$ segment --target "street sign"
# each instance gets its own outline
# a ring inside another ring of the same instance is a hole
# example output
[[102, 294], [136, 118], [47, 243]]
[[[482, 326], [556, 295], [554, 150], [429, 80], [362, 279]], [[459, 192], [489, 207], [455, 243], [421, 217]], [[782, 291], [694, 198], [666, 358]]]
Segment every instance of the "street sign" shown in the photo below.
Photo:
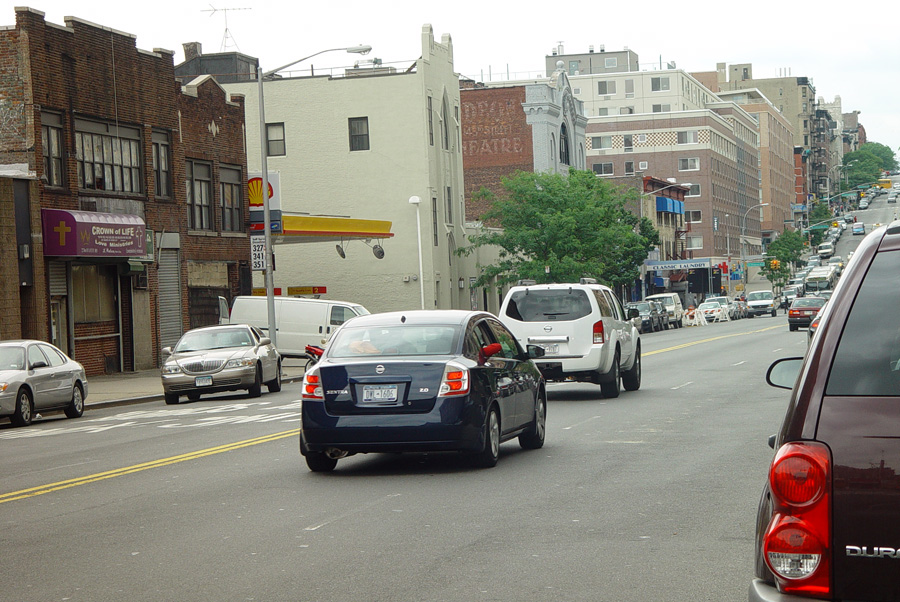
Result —
[[749, 262], [747, 263], [748, 267], [763, 267], [765, 263], [761, 262]]
[[[251, 292], [252, 296], [267, 296], [267, 292], [265, 288], [253, 288]], [[281, 296], [283, 290], [279, 287], [275, 287], [273, 290], [273, 296]]]
[[287, 288], [287, 294], [290, 296], [304, 295], [323, 294], [327, 292], [327, 286], [295, 286]]
[[251, 246], [251, 271], [264, 271], [266, 268], [266, 251], [265, 236], [250, 236]]

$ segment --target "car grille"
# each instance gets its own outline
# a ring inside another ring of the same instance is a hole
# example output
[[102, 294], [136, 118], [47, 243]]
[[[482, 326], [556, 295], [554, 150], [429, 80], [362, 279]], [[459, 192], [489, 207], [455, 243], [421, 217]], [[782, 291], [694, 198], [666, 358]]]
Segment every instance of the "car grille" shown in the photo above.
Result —
[[217, 371], [221, 369], [225, 362], [225, 360], [219, 359], [210, 359], [206, 360], [185, 362], [180, 364], [183, 371], [187, 373], [196, 374]]

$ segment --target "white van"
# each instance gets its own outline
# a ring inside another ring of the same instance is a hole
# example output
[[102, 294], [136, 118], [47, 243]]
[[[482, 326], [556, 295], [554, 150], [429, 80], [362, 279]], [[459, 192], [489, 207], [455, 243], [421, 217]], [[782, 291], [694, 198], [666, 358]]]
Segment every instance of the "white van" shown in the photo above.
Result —
[[684, 310], [680, 296], [676, 293], [661, 293], [647, 296], [645, 300], [652, 300], [662, 302], [669, 316], [670, 323], [674, 324], [677, 329], [683, 327]]
[[[304, 357], [306, 345], [322, 346], [323, 339], [327, 339], [336, 328], [352, 317], [371, 313], [361, 305], [349, 302], [291, 297], [275, 297], [276, 347], [283, 357]], [[267, 298], [263, 296], [239, 296], [234, 299], [229, 316], [220, 317], [220, 323], [243, 323], [255, 326], [264, 332], [268, 332], [268, 317]]]

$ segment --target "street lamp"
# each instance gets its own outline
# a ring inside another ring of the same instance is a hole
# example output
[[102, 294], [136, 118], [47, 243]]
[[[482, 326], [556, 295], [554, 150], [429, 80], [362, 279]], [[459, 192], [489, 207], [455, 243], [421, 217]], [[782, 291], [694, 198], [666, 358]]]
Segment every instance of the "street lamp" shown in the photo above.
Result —
[[424, 285], [423, 274], [422, 242], [421, 237], [421, 231], [419, 207], [421, 200], [419, 196], [411, 196], [409, 199], [409, 203], [416, 206], [416, 212], [418, 257], [419, 271], [418, 278], [420, 285], [420, 295], [421, 309], [425, 309]]
[[750, 211], [756, 208], [769, 205], [769, 203], [760, 203], [750, 207], [742, 216], [741, 225], [741, 263], [743, 271], [742, 279], [743, 289], [743, 293], [746, 294], [746, 288], [748, 280], [747, 273], [747, 268], [745, 256], [745, 234], [746, 218]]
[[323, 53], [344, 50], [350, 53], [366, 54], [371, 51], [371, 46], [356, 46], [354, 47], [338, 48], [323, 50], [297, 60], [270, 71], [263, 72], [260, 66], [257, 70], [260, 126], [260, 145], [264, 218], [265, 270], [265, 283], [267, 302], [268, 326], [268, 335], [274, 345], [277, 345], [277, 331], [275, 321], [274, 282], [274, 266], [271, 233], [271, 221], [269, 195], [269, 187], [267, 165], [267, 137], [263, 83], [265, 79], [288, 67]]

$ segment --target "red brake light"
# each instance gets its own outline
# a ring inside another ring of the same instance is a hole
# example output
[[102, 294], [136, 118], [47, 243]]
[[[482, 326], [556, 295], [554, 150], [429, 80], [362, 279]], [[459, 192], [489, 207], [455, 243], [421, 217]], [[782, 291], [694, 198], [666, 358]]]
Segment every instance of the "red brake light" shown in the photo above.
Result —
[[457, 364], [451, 362], [446, 365], [440, 387], [438, 396], [451, 396], [468, 394], [469, 389], [469, 373], [467, 369]]
[[602, 320], [597, 322], [593, 326], [593, 344], [601, 344], [605, 343], [605, 336], [604, 325]]
[[773, 461], [769, 476], [774, 512], [765, 535], [763, 544], [766, 562], [775, 575], [780, 591], [825, 597], [831, 590], [830, 571], [831, 551], [829, 546], [831, 541], [830, 496], [831, 474], [830, 453], [826, 445], [816, 442], [793, 442], [780, 447]]
[[314, 368], [304, 375], [301, 391], [302, 391], [302, 399], [317, 400], [324, 400], [322, 385], [320, 377], [317, 369]]

